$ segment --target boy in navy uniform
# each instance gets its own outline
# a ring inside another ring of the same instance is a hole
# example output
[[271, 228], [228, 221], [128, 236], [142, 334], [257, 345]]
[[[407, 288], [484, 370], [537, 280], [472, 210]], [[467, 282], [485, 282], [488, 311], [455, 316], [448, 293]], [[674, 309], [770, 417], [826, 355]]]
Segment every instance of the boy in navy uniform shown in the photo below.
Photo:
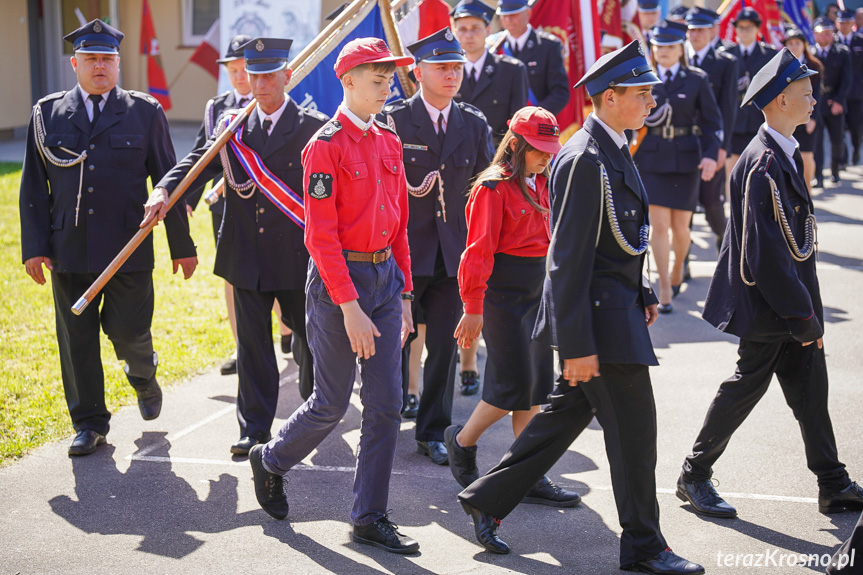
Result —
[[288, 515], [288, 504], [283, 488], [283, 475], [307, 456], [335, 428], [349, 407], [358, 361], [362, 381], [360, 392], [363, 409], [351, 514], [353, 540], [399, 554], [415, 553], [419, 543], [401, 534], [388, 517], [388, 491], [400, 421], [401, 393], [401, 350], [408, 333], [413, 330], [410, 305], [412, 286], [407, 231], [408, 200], [399, 138], [384, 124], [374, 121], [388, 97], [395, 67], [409, 64], [411, 57], [394, 57], [382, 39], [362, 38], [346, 43], [334, 66], [343, 86], [344, 100], [333, 120], [320, 129], [303, 151], [306, 235], [304, 239], [311, 255], [307, 283], [307, 323], [309, 340], [314, 352], [316, 377], [313, 395], [294, 412], [275, 438], [265, 446], [255, 446], [250, 455], [257, 499], [267, 513], [281, 520]]
[[[283, 320], [293, 331], [294, 357], [299, 367], [300, 389], [311, 389], [313, 377], [311, 352], [305, 334], [305, 281], [309, 255], [303, 243], [302, 207], [296, 214], [290, 208], [302, 204], [302, 178], [301, 149], [328, 119], [324, 114], [300, 107], [285, 95], [284, 89], [291, 77], [288, 61], [291, 39], [257, 38], [241, 46], [250, 84], [257, 106], [218, 157], [214, 158], [188, 188], [192, 190], [224, 171], [226, 207], [217, 248], [214, 273], [233, 285], [237, 317], [238, 347], [237, 367], [239, 384], [237, 406], [240, 439], [229, 448], [234, 455], [247, 455], [253, 445], [269, 442], [279, 394], [279, 374], [272, 338], [271, 313], [275, 299], [279, 301]], [[158, 183], [151, 198], [157, 204], [166, 201], [167, 197], [214, 142], [212, 137], [202, 146], [192, 151]], [[225, 113], [217, 122], [216, 138], [233, 116]]]
[[733, 168], [742, 152], [757, 133], [763, 121], [761, 113], [753, 105], [740, 105], [753, 76], [776, 54], [776, 50], [759, 41], [758, 36], [762, 20], [757, 11], [750, 7], [745, 7], [737, 14], [732, 22], [735, 28], [739, 43], [727, 51], [738, 60], [738, 76], [737, 85], [739, 110], [732, 135], [731, 148], [726, 165], [727, 174]]
[[[43, 265], [51, 271], [59, 352], [65, 396], [76, 435], [69, 449], [69, 455], [87, 455], [105, 442], [110, 416], [104, 400], [104, 378], [100, 350], [100, 325], [113, 344], [117, 357], [126, 362], [125, 375], [136, 392], [141, 416], [148, 421], [159, 416], [163, 397], [155, 377], [157, 362], [150, 330], [154, 306], [152, 274], [154, 260], [152, 236], [148, 236], [80, 316], [73, 315], [70, 308], [137, 232], [147, 197], [147, 178], [158, 181], [176, 161], [164, 111], [152, 96], [119, 88], [119, 46], [124, 34], [100, 20], [94, 20], [64, 37], [75, 49], [70, 61], [78, 81], [76, 88], [44, 97], [34, 107], [29, 127], [20, 190], [20, 211], [23, 260], [27, 273], [40, 285], [45, 283]], [[189, 232], [185, 209], [174, 209], [167, 214], [166, 227], [175, 274], [180, 265], [187, 280], [197, 266], [196, 251]]]
[[[419, 452], [430, 457], [433, 464], [446, 465], [449, 459], [443, 441], [444, 431], [451, 423], [457, 345], [453, 335], [462, 309], [457, 280], [459, 261], [466, 244], [466, 222], [465, 209], [470, 180], [491, 163], [492, 147], [490, 129], [481, 111], [469, 104], [452, 101], [462, 81], [465, 55], [451, 29], [445, 28], [407, 47], [418, 63], [414, 71], [421, 89], [409, 99], [397, 101], [384, 108], [386, 122], [393, 127], [401, 140], [404, 152], [404, 169], [411, 195], [408, 227], [415, 295], [414, 314], [421, 305], [427, 326], [426, 345], [428, 353], [423, 376], [423, 394], [420, 401], [415, 435]], [[409, 353], [410, 345], [405, 345], [405, 364]]]
[[490, 31], [489, 25], [494, 15], [494, 9], [479, 0], [462, 0], [451, 12], [453, 31], [465, 53], [466, 60], [463, 80], [455, 101], [470, 103], [482, 111], [493, 131], [493, 141], [495, 149], [507, 131], [507, 122], [517, 111], [526, 105], [528, 90], [527, 71], [525, 65], [517, 59], [501, 54], [492, 54], [485, 48], [485, 41]]
[[814, 207], [803, 177], [803, 161], [792, 134], [797, 126], [808, 122], [814, 106], [810, 76], [818, 73], [805, 67], [786, 47], [753, 78], [742, 105], [753, 104], [767, 120], [754, 140], [749, 144], [731, 174], [731, 219], [704, 306], [703, 318], [722, 331], [740, 337], [736, 372], [720, 386], [677, 483], [677, 497], [690, 503], [697, 514], [733, 519], [737, 512], [718, 495], [710, 481], [714, 465], [727, 446], [733, 434], [764, 395], [775, 373], [801, 429], [808, 467], [819, 479], [819, 512], [828, 513], [863, 509], [863, 490], [849, 479], [844, 463], [840, 463], [828, 410], [828, 386], [823, 337], [824, 319], [816, 268]]
[[528, 103], [533, 106], [541, 107], [555, 114], [560, 113], [569, 101], [569, 81], [563, 61], [563, 48], [560, 41], [554, 36], [535, 29], [528, 23], [532, 12], [527, 0], [498, 0], [497, 12], [507, 35], [503, 48], [505, 54], [516, 58], [524, 63], [527, 68], [529, 86]]
[[687, 53], [690, 65], [697, 67], [707, 72], [709, 81], [722, 116], [723, 139], [717, 160], [717, 170], [712, 179], [700, 182], [699, 201], [704, 208], [706, 219], [717, 240], [716, 245], [720, 247], [726, 226], [724, 209], [726, 180], [725, 161], [731, 148], [731, 141], [737, 115], [737, 62], [735, 57], [723, 49], [715, 50], [711, 43], [712, 30], [718, 15], [713, 11], [699, 7], [693, 7], [686, 15], [688, 46]]
[[[657, 364], [647, 327], [657, 318], [657, 298], [642, 274], [648, 243], [648, 200], [637, 170], [629, 154], [625, 130], [638, 130], [655, 102], [650, 87], [660, 82], [650, 67], [638, 42], [634, 42], [599, 59], [575, 87], [585, 85], [595, 107], [582, 128], [565, 144], [552, 169], [550, 190], [552, 233], [547, 276], [534, 335], [559, 349], [562, 377], [550, 398], [550, 407], [534, 416], [499, 464], [457, 496], [473, 519], [477, 538], [491, 552], [507, 553], [510, 549], [497, 535], [499, 520], [509, 514], [533, 486], [565, 452], [596, 414], [603, 430], [622, 533], [620, 555], [621, 569], [651, 573], [703, 573], [703, 568], [672, 553], [660, 531], [655, 479], [656, 452], [656, 413], [648, 366]], [[614, 205], [614, 211], [606, 215], [605, 201]]]
[[[823, 143], [823, 136], [825, 128], [830, 141], [831, 151], [831, 182], [840, 183], [840, 168], [845, 150], [844, 135], [844, 125], [847, 102], [852, 84], [851, 54], [848, 47], [836, 41], [834, 36], [835, 26], [830, 20], [819, 18], [814, 22], [813, 27], [816, 43], [814, 47], [816, 57], [821, 61], [824, 67], [824, 74], [822, 80], [822, 121], [817, 128], [821, 135], [819, 141]], [[816, 187], [821, 187], [823, 181], [824, 149], [823, 145], [817, 145], [815, 151], [816, 175]]]

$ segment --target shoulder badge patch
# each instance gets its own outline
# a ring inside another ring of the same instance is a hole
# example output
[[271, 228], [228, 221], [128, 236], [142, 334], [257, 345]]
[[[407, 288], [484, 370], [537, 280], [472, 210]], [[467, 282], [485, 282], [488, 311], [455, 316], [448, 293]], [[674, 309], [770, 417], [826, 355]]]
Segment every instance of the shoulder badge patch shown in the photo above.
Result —
[[333, 135], [337, 133], [342, 127], [340, 122], [336, 120], [332, 120], [325, 125], [318, 133], [317, 139], [324, 141], [330, 141]]
[[486, 117], [480, 109], [473, 106], [469, 104], [463, 102], [459, 102], [458, 105], [464, 110], [476, 116], [482, 120], [486, 122]]
[[158, 104], [158, 100], [149, 94], [141, 92], [134, 90], [129, 90], [128, 93], [134, 97], [138, 98], [147, 102], [154, 106]]
[[306, 195], [314, 199], [319, 200], [327, 198], [332, 195], [333, 176], [326, 173], [310, 173], [308, 188], [306, 192]]
[[392, 133], [397, 135], [395, 129], [391, 126], [387, 124], [376, 119], [374, 121], [377, 126]]

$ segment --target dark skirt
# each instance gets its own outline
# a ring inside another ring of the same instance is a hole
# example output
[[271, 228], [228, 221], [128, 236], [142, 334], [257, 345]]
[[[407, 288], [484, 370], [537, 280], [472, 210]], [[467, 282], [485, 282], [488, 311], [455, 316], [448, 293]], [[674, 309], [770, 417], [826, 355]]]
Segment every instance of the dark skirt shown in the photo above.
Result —
[[798, 141], [800, 152], [814, 152], [817, 131], [817, 127], [811, 134], [806, 132], [806, 125], [804, 124], [798, 126], [793, 133], [794, 138]]
[[487, 358], [483, 385], [482, 400], [493, 406], [507, 411], [529, 410], [531, 406], [547, 403], [547, 397], [554, 386], [553, 353], [550, 347], [531, 340], [531, 336], [541, 300], [546, 261], [544, 257], [522, 257], [498, 253], [494, 257], [494, 267], [488, 282], [483, 311], [484, 324], [482, 330], [487, 349]]
[[700, 171], [685, 173], [655, 173], [643, 171], [640, 174], [645, 187], [650, 205], [661, 206], [677, 210], [694, 211], [697, 205], [700, 187]]

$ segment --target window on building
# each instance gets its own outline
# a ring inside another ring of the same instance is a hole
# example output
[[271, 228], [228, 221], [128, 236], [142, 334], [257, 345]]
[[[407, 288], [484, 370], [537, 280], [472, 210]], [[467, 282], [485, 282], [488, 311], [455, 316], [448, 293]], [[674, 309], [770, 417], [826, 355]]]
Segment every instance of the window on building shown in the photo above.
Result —
[[211, 25], [215, 22], [219, 15], [219, 0], [183, 0], [182, 4], [183, 10], [183, 44], [189, 46], [197, 46], [204, 38]]

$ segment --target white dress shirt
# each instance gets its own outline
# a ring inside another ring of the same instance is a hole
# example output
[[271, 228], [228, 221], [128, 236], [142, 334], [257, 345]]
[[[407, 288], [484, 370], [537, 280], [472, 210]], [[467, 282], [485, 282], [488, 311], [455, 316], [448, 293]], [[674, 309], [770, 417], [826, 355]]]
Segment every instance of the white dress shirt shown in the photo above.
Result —
[[[87, 92], [78, 84], [79, 89], [84, 102], [86, 112], [91, 123], [93, 119], [93, 102], [89, 98], [90, 94]], [[103, 111], [106, 103], [108, 95], [111, 92], [107, 92], [101, 95], [101, 100], [99, 104], [100, 108], [99, 107], [100, 111]]]
[[270, 114], [266, 114], [259, 105], [256, 108], [257, 113], [262, 126], [265, 119], [270, 119], [272, 123], [267, 133], [268, 137], [269, 136], [283, 113], [290, 98], [290, 97], [286, 95], [284, 102], [276, 111]]
[[435, 132], [438, 133], [438, 117], [442, 115], [443, 117], [443, 121], [444, 131], [446, 132], [448, 123], [448, 119], [452, 106], [452, 99], [443, 110], [439, 110], [427, 102], [421, 90], [420, 94], [424, 105], [435, 127]]

